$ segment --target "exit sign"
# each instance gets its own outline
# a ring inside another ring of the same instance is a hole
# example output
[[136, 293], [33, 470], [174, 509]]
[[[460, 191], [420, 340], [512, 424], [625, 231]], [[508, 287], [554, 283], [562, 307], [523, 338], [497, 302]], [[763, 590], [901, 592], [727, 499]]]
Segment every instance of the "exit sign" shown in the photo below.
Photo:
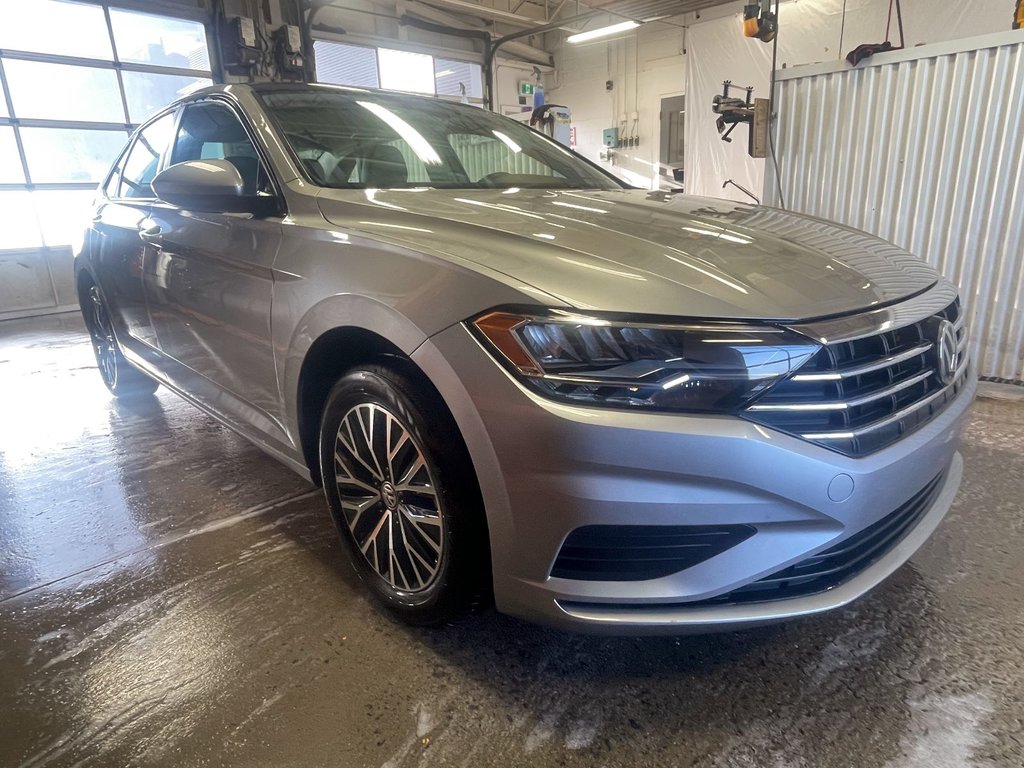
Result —
[[519, 96], [533, 96], [535, 88], [534, 84], [527, 81], [519, 81]]

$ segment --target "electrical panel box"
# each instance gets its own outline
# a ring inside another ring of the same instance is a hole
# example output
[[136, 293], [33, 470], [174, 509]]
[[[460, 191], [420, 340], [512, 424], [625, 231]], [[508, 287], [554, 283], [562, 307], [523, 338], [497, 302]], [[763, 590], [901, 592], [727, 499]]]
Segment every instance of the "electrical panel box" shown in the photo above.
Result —
[[255, 28], [253, 19], [248, 17], [239, 16], [234, 18], [232, 22], [236, 30], [236, 42], [241, 46], [248, 48], [256, 48], [256, 39]]
[[281, 29], [281, 33], [284, 49], [287, 53], [292, 54], [301, 53], [302, 45], [300, 31], [299, 27], [295, 25], [284, 25]]
[[603, 130], [602, 139], [603, 146], [610, 148], [615, 148], [619, 146], [619, 132], [617, 127], [607, 128]]
[[279, 76], [291, 79], [305, 79], [305, 62], [302, 52], [302, 41], [299, 27], [292, 25], [283, 25], [273, 32], [275, 54]]
[[224, 64], [229, 73], [237, 75], [249, 74], [259, 55], [259, 51], [254, 20], [248, 17], [236, 16], [225, 20], [222, 24], [221, 39], [221, 56]]

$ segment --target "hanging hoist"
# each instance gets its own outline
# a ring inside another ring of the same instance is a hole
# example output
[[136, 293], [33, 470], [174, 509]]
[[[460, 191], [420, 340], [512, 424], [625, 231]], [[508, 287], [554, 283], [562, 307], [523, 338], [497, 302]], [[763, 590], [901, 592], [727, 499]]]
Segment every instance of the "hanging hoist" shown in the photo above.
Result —
[[778, 30], [778, 19], [776, 13], [771, 11], [772, 0], [760, 0], [760, 2], [747, 4], [744, 8], [743, 17], [743, 32], [746, 37], [755, 38], [767, 43], [773, 42]]

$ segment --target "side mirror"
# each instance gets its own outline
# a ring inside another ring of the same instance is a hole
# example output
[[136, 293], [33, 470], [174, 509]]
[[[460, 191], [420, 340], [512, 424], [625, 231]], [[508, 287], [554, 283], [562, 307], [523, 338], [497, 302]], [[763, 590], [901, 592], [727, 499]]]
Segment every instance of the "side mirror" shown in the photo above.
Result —
[[250, 195], [245, 193], [245, 183], [237, 168], [229, 161], [216, 159], [182, 162], [164, 169], [152, 180], [152, 188], [159, 199], [186, 210], [201, 212], [226, 212], [251, 213], [257, 216], [268, 216], [277, 212], [277, 202], [273, 197], [265, 195]]

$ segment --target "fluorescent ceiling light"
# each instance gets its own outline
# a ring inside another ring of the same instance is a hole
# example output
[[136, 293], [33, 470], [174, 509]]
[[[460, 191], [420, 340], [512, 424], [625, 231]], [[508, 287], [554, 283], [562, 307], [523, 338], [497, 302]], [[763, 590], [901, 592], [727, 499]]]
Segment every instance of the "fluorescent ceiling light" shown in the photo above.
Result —
[[639, 26], [639, 23], [634, 21], [626, 21], [597, 29], [571, 35], [566, 39], [570, 43], [578, 43], [634, 29]]

